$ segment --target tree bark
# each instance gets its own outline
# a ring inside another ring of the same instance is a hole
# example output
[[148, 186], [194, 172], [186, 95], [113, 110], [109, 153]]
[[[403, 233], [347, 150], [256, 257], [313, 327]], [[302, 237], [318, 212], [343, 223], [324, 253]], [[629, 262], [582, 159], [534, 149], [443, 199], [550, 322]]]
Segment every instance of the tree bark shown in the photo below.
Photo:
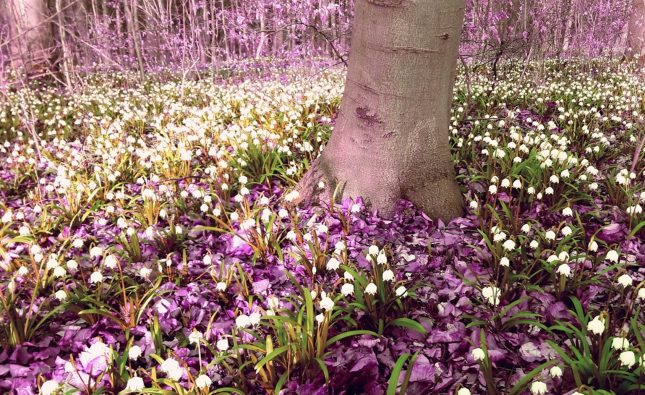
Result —
[[[339, 185], [343, 196], [365, 197], [382, 216], [389, 217], [393, 214], [397, 201], [402, 198], [408, 199], [432, 217], [447, 220], [460, 216], [463, 208], [463, 199], [455, 180], [449, 145], [449, 119], [464, 10], [464, 0], [357, 0], [349, 65], [345, 90], [335, 129], [327, 146], [297, 187], [302, 201], [327, 200]], [[326, 184], [325, 192], [317, 192], [320, 180]]]
[[627, 55], [632, 58], [640, 54], [639, 65], [645, 65], [645, 0], [634, 0], [632, 12], [630, 17], [629, 26]]
[[62, 72], [65, 84], [67, 89], [71, 91], [72, 89], [72, 79], [71, 75], [72, 71], [72, 64], [71, 53], [68, 46], [67, 41], [64, 21], [62, 7], [62, 0], [55, 0], [55, 7], [57, 15], [57, 24], [62, 52]]
[[22, 67], [28, 74], [32, 74], [48, 70], [50, 66], [51, 49], [51, 27], [47, 20], [47, 10], [46, 3], [42, 0], [7, 0], [7, 9], [9, 18], [11, 43], [10, 48], [11, 65], [15, 69]]

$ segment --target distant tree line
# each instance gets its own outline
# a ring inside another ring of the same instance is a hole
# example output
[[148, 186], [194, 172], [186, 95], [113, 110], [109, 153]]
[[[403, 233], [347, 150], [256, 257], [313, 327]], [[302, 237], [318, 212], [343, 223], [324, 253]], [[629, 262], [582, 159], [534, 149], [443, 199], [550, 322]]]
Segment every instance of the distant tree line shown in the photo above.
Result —
[[[230, 61], [252, 58], [278, 58], [296, 61], [319, 57], [336, 59], [340, 63], [346, 62], [350, 41], [353, 0], [5, 0], [0, 3], [0, 69], [0, 83], [7, 84], [7, 71], [17, 71], [19, 76], [34, 78], [46, 75], [70, 87], [79, 73], [102, 69], [140, 72], [212, 69]], [[645, 0], [468, 0], [460, 52], [465, 63], [479, 62], [495, 65], [505, 56], [526, 59], [578, 56], [622, 56], [629, 47], [643, 47], [643, 16], [645, 12]]]

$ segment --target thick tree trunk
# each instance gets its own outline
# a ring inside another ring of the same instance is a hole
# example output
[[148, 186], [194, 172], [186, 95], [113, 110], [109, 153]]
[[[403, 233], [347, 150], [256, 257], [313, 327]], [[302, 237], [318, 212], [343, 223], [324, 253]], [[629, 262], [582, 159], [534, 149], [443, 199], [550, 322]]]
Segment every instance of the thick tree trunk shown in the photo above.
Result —
[[630, 58], [640, 54], [639, 64], [645, 65], [645, 0], [634, 0], [632, 12], [630, 17], [629, 26], [627, 54]]
[[10, 48], [11, 64], [13, 68], [23, 67], [28, 74], [48, 70], [50, 65], [51, 49], [51, 27], [47, 20], [47, 8], [44, 0], [7, 0], [7, 9], [9, 14], [11, 46]]
[[320, 180], [326, 184], [326, 199], [340, 184], [344, 196], [365, 197], [385, 218], [391, 215], [398, 200], [402, 198], [410, 200], [433, 218], [451, 219], [462, 214], [462, 196], [455, 181], [449, 146], [449, 119], [464, 10], [464, 0], [357, 0], [356, 7], [349, 66], [344, 96], [334, 132], [322, 155], [313, 163], [312, 168], [298, 186], [302, 200], [309, 201], [324, 197], [316, 194]]

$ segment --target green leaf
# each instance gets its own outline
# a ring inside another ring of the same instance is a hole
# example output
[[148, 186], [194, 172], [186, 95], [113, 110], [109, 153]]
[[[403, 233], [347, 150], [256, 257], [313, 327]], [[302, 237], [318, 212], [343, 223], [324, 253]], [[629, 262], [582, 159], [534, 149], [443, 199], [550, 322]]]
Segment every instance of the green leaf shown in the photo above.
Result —
[[349, 337], [363, 335], [371, 335], [375, 337], [380, 337], [378, 334], [372, 331], [368, 330], [355, 330], [351, 331], [345, 332], [334, 337], [328, 340], [326, 344], [326, 348], [339, 341]]
[[423, 326], [421, 324], [414, 320], [407, 318], [398, 318], [390, 322], [391, 326], [392, 325], [410, 329], [418, 332], [422, 334], [426, 334], [427, 332]]
[[407, 360], [410, 356], [410, 354], [405, 353], [398, 358], [393, 368], [392, 372], [388, 381], [388, 385], [386, 395], [396, 395], [396, 392], [398, 385], [399, 378], [404, 365]]
[[329, 384], [329, 372], [327, 367], [324, 361], [320, 358], [315, 358], [315, 360], [320, 368], [321, 372], [322, 371], [325, 378], [325, 383]]
[[287, 345], [276, 348], [272, 352], [268, 354], [257, 363], [254, 370], [258, 371], [267, 363], [272, 361], [280, 355], [287, 351], [289, 349], [290, 345]]
[[550, 367], [558, 364], [558, 360], [551, 360], [542, 364], [527, 374], [514, 385], [507, 394], [510, 395], [514, 395], [518, 394], [525, 389], [529, 382], [531, 381], [545, 369], [550, 368]]

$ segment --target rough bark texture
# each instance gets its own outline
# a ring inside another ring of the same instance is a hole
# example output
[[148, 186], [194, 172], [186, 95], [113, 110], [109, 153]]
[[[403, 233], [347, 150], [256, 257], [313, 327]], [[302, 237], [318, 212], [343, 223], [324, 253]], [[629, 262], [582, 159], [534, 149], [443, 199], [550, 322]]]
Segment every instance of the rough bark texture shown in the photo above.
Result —
[[50, 25], [47, 21], [47, 8], [44, 0], [7, 0], [7, 9], [9, 16], [11, 45], [10, 49], [11, 63], [12, 67], [17, 68], [22, 67], [29, 73], [37, 73], [41, 70], [45, 70], [49, 68], [49, 64], [51, 53], [51, 29]]
[[[449, 146], [449, 117], [464, 10], [464, 0], [357, 0], [353, 28], [349, 67], [345, 90], [335, 129], [327, 146], [298, 187], [302, 200], [309, 201], [323, 197], [327, 199], [339, 184], [342, 188], [343, 196], [364, 197], [384, 216], [390, 216], [398, 200], [402, 198], [410, 200], [433, 218], [451, 219], [462, 214], [462, 196], [455, 181]], [[317, 187], [319, 181], [325, 181], [326, 193], [321, 194]]]
[[634, 0], [633, 8], [629, 23], [628, 44], [627, 42], [628, 51], [627, 53], [630, 58], [640, 54], [640, 64], [645, 66], [645, 0]]

